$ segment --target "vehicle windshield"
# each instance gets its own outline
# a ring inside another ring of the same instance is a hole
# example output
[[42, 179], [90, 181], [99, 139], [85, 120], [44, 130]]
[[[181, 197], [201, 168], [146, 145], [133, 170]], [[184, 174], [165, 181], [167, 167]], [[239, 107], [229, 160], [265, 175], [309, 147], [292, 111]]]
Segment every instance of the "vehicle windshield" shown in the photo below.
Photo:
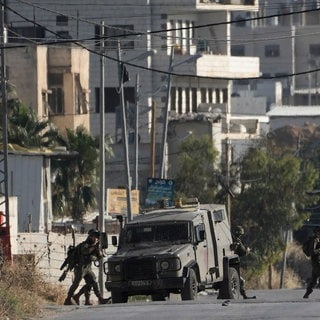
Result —
[[123, 239], [124, 243], [129, 244], [135, 244], [145, 242], [178, 242], [190, 242], [190, 237], [189, 224], [186, 222], [180, 222], [182, 223], [166, 224], [158, 224], [154, 225], [150, 224], [147, 225], [129, 226], [124, 230]]

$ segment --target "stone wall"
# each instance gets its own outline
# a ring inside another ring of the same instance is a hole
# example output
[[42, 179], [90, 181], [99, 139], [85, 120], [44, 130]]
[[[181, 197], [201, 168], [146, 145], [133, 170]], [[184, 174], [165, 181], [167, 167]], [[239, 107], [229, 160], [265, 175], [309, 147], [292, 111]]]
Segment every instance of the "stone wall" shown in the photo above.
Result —
[[[66, 278], [63, 282], [59, 282], [59, 278], [62, 273], [60, 267], [66, 258], [69, 245], [73, 244], [72, 234], [65, 234], [50, 232], [48, 234], [44, 233], [18, 233], [16, 240], [12, 239], [10, 241], [16, 241], [17, 250], [17, 254], [14, 255], [14, 259], [23, 256], [28, 256], [35, 264], [47, 282], [52, 283], [61, 284], [67, 288], [71, 285], [73, 278], [73, 273], [69, 272]], [[105, 255], [104, 262], [116, 251], [116, 247], [111, 244], [111, 235], [108, 235], [108, 239], [109, 247], [103, 251]], [[87, 234], [79, 234], [75, 233], [75, 244], [78, 244], [86, 239]], [[99, 280], [99, 268], [94, 266], [92, 268]], [[106, 275], [103, 273], [103, 286], [105, 281]], [[105, 294], [106, 297], [109, 294]]]

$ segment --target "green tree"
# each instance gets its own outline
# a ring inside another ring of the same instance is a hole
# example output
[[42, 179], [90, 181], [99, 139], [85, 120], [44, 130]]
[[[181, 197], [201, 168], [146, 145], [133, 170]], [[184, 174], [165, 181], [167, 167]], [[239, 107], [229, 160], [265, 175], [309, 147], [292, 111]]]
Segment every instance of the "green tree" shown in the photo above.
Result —
[[[257, 148], [249, 150], [242, 162], [241, 174], [242, 188], [241, 193], [237, 198], [233, 200], [232, 209], [232, 225], [241, 224], [247, 229], [249, 247], [254, 248], [256, 261], [251, 267], [259, 273], [268, 267], [270, 271], [273, 264], [278, 261], [286, 245], [284, 234], [289, 230], [295, 230], [302, 225], [308, 213], [307, 209], [314, 200], [307, 195], [307, 191], [311, 191], [318, 177], [318, 173], [310, 162], [305, 162], [301, 159], [296, 157], [291, 153], [271, 154], [260, 148]], [[271, 288], [271, 274], [269, 274], [269, 285]]]
[[186, 198], [197, 197], [200, 202], [207, 203], [213, 202], [218, 188], [217, 171], [215, 167], [219, 153], [213, 143], [209, 136], [205, 135], [197, 139], [195, 136], [190, 136], [181, 143], [179, 150], [178, 166], [179, 170], [173, 178], [174, 178], [176, 185], [176, 193], [178, 197]]
[[25, 147], [53, 147], [57, 145], [59, 135], [58, 131], [54, 126], [49, 120], [39, 120], [34, 110], [23, 105], [17, 100], [15, 100], [10, 102], [10, 108], [8, 112], [8, 142], [19, 145]]
[[[99, 159], [99, 138], [91, 136], [83, 126], [79, 126], [76, 130], [67, 129], [64, 143], [72, 154], [74, 155], [63, 160], [56, 160], [52, 161], [52, 166], [54, 174], [54, 182], [52, 187], [53, 193], [53, 207], [54, 215], [62, 217], [66, 216], [70, 216], [75, 220], [80, 221], [83, 217], [84, 213], [88, 210], [96, 208], [96, 199], [99, 171], [98, 161]], [[106, 141], [105, 150], [109, 156], [112, 150], [108, 147], [109, 141], [107, 137]]]

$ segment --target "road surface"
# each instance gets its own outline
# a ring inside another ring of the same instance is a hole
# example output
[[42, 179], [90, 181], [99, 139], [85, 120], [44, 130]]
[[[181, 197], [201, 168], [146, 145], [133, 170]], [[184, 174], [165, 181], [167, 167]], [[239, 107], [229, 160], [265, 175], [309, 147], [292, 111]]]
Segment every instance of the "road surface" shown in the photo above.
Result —
[[112, 320], [116, 319], [123, 320], [193, 320], [197, 319], [206, 320], [262, 320], [267, 319], [278, 320], [311, 320], [320, 319], [320, 290], [315, 290], [309, 299], [302, 299], [305, 289], [283, 289], [281, 290], [249, 290], [248, 295], [256, 295], [257, 299], [239, 300], [218, 300], [215, 293], [200, 295], [196, 301], [182, 301], [177, 297], [170, 298], [170, 301], [158, 302], [147, 301], [141, 302], [130, 302], [126, 304], [115, 304], [88, 306], [45, 306], [45, 312], [46, 316], [41, 318], [47, 320], [80, 320], [84, 319], [107, 320]]

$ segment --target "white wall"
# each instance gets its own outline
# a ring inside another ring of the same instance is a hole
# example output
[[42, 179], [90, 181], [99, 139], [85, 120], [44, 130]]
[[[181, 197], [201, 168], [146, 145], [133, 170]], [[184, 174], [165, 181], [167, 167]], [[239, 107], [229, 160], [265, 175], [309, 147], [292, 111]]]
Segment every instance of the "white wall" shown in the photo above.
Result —
[[[22, 255], [33, 255], [37, 268], [44, 277], [45, 281], [56, 284], [60, 284], [66, 288], [67, 291], [73, 280], [73, 273], [69, 272], [65, 280], [61, 282], [58, 280], [62, 273], [63, 272], [59, 269], [67, 255], [68, 246], [73, 244], [72, 236], [69, 234], [64, 235], [59, 233], [49, 232], [48, 234], [44, 233], [18, 233], [16, 238], [11, 240], [12, 242], [12, 246], [19, 248], [15, 254]], [[104, 252], [105, 256], [104, 261], [117, 250], [111, 243], [111, 235], [108, 235], [109, 247]], [[86, 239], [87, 235], [85, 234], [75, 234], [75, 242], [78, 244]], [[99, 268], [93, 266], [92, 269], [95, 273], [98, 281], [99, 277]], [[105, 293], [104, 296], [108, 296], [108, 294], [104, 288]], [[104, 276], [103, 283], [105, 282], [105, 274]]]

